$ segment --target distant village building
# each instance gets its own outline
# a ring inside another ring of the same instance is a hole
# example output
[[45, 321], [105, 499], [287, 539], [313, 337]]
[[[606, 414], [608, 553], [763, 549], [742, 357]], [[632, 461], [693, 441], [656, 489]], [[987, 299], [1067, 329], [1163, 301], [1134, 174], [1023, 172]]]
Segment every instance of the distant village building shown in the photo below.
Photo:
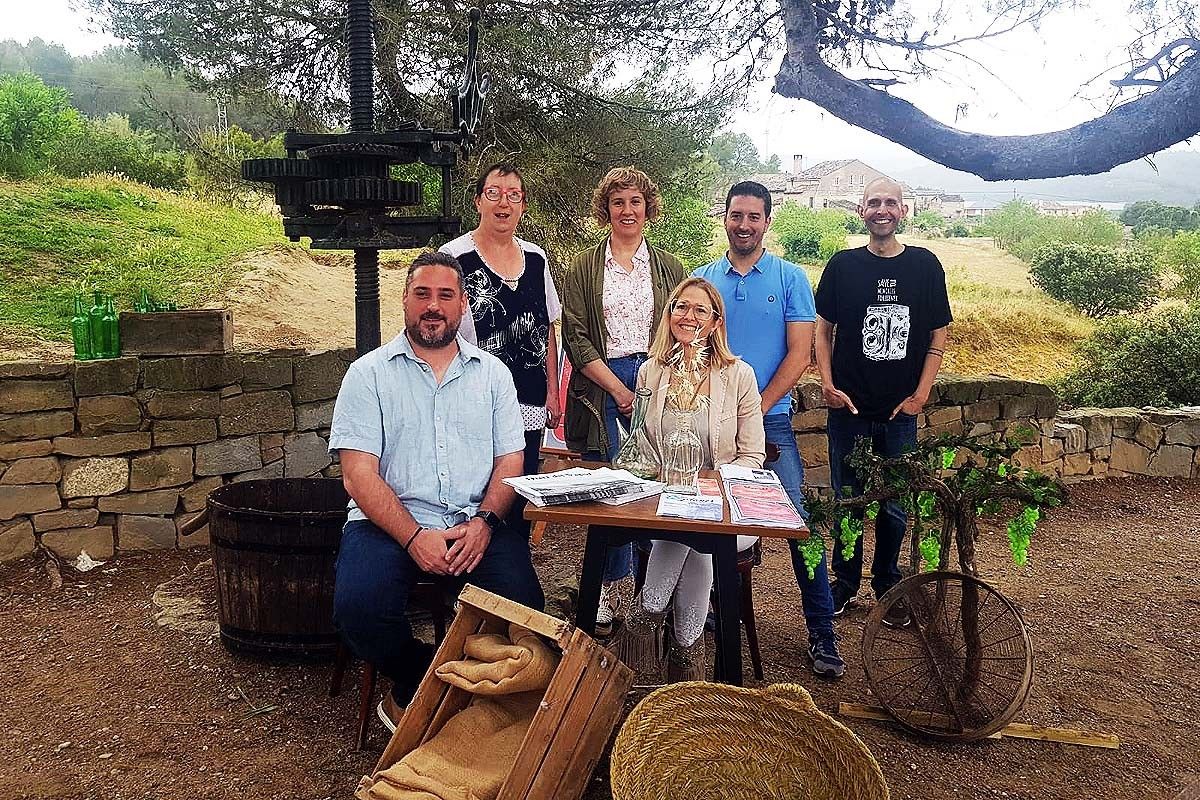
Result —
[[[771, 194], [774, 206], [790, 201], [811, 209], [839, 208], [852, 214], [856, 212], [866, 185], [877, 178], [891, 178], [887, 174], [858, 159], [844, 159], [824, 161], [805, 169], [801, 155], [794, 155], [791, 172], [761, 173], [750, 176], [749, 180], [763, 184]], [[959, 195], [945, 193], [942, 189], [922, 187], [914, 189], [900, 181], [907, 201], [913, 214], [926, 209], [934, 210], [949, 219], [962, 219], [966, 210], [964, 199]], [[711, 213], [718, 215], [725, 210], [722, 203], [714, 206]]]
[[1102, 205], [1095, 203], [1063, 202], [1044, 200], [1034, 200], [1033, 204], [1039, 214], [1047, 216], [1064, 217], [1077, 217], [1087, 213], [1106, 210]]

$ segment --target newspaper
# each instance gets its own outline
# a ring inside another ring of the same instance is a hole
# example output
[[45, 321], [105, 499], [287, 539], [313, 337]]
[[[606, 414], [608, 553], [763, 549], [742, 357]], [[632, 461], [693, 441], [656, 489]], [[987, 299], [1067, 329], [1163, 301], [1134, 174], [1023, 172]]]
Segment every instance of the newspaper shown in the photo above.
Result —
[[719, 483], [715, 479], [703, 478], [698, 480], [698, 494], [682, 494], [662, 492], [656, 512], [657, 516], [713, 521], [722, 521], [724, 517], [724, 501], [722, 497]]
[[622, 498], [633, 493], [648, 497], [647, 492], [657, 485], [656, 491], [661, 490], [661, 484], [639, 478], [626, 470], [617, 470], [606, 467], [592, 469], [577, 467], [557, 472], [508, 478], [503, 480], [520, 495], [539, 507], [575, 502]]
[[799, 514], [773, 471], [724, 464], [719, 470], [730, 502], [730, 517], [733, 524], [754, 525], [794, 529], [808, 529], [805, 521]]

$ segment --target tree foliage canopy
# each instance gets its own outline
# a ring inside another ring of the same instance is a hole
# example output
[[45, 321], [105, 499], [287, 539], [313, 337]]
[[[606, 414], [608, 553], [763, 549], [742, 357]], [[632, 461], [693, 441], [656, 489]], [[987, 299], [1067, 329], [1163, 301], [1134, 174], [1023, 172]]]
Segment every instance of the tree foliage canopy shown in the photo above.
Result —
[[29, 177], [48, 168], [51, 157], [62, 141], [80, 129], [83, 123], [77, 111], [71, 107], [68, 96], [64, 90], [47, 86], [34, 75], [26, 74], [0, 76], [0, 174], [19, 179]]

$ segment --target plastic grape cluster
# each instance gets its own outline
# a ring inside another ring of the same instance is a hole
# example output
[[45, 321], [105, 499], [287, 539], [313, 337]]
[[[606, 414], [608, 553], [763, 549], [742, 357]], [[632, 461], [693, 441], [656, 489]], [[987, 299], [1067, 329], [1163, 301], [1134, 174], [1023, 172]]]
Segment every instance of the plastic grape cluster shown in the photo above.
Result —
[[1033, 506], [1026, 506], [1020, 514], [1008, 522], [1007, 529], [1012, 556], [1015, 564], [1021, 567], [1027, 565], [1029, 544], [1037, 522], [1040, 517], [1040, 512], [1038, 508]]
[[804, 562], [809, 581], [815, 579], [815, 569], [824, 555], [824, 543], [819, 537], [811, 536], [809, 538], [801, 541], [798, 547]]
[[842, 557], [846, 560], [851, 560], [854, 555], [855, 543], [863, 532], [863, 522], [854, 518], [847, 514], [841, 518], [838, 528], [838, 537], [842, 547]]
[[940, 555], [940, 540], [938, 531], [931, 531], [919, 541], [919, 549], [921, 554], [923, 566], [923, 571], [928, 572], [936, 569], [939, 563]]

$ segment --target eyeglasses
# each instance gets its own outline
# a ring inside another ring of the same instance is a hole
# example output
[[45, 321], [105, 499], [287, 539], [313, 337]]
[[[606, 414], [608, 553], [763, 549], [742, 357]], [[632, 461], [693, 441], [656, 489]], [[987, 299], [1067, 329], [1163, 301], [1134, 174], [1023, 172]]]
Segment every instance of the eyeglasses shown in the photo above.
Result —
[[498, 187], [494, 186], [488, 186], [483, 190], [482, 195], [488, 200], [494, 202], [498, 202], [502, 197], [506, 197], [511, 204], [519, 204], [523, 202], [525, 198], [524, 191], [515, 189], [503, 191]]
[[670, 311], [673, 316], [682, 318], [687, 316], [689, 313], [693, 313], [697, 321], [702, 322], [706, 322], [711, 320], [718, 316], [714, 310], [704, 305], [694, 305], [684, 302], [675, 302], [670, 306]]

